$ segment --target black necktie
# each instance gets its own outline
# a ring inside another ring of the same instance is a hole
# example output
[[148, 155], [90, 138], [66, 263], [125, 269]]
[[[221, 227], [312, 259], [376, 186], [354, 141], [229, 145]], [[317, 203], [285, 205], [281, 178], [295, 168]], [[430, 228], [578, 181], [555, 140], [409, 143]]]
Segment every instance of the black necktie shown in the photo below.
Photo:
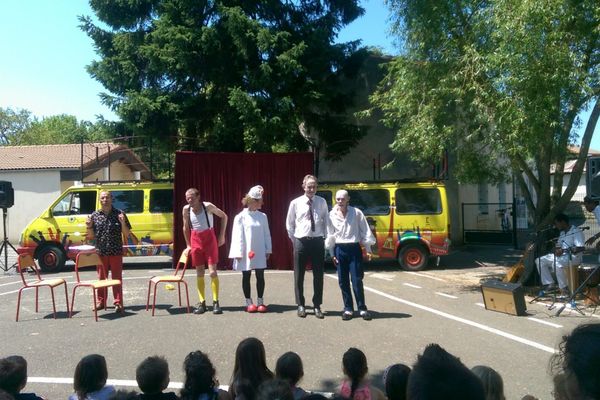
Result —
[[314, 232], [315, 230], [315, 223], [313, 213], [313, 200], [311, 199], [310, 198], [308, 202], [309, 208], [310, 219], [311, 225], [311, 231]]

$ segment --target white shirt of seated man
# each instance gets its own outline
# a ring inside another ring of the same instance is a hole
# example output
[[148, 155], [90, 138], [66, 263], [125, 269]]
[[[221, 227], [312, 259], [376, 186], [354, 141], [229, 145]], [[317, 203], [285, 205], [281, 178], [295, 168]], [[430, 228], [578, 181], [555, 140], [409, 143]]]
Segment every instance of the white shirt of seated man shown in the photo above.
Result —
[[[543, 285], [549, 285], [555, 282], [550, 272], [556, 267], [555, 272], [559, 288], [563, 290], [568, 289], [568, 283], [567, 276], [568, 272], [566, 267], [580, 265], [582, 260], [582, 252], [584, 249], [584, 236], [582, 230], [574, 226], [569, 224], [567, 217], [559, 214], [555, 220], [555, 227], [560, 230], [560, 234], [556, 241], [555, 251], [537, 259], [536, 262], [541, 279]], [[562, 217], [566, 218], [564, 221]]]

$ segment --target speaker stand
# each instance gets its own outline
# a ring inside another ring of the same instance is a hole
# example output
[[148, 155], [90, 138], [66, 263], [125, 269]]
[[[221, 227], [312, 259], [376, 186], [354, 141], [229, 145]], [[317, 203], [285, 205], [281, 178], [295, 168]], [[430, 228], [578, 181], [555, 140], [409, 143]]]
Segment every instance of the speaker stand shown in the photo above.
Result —
[[4, 235], [2, 243], [0, 246], [0, 254], [4, 253], [4, 264], [0, 268], [6, 272], [10, 269], [15, 267], [17, 265], [8, 266], [8, 248], [10, 247], [16, 253], [18, 252], [13, 245], [12, 245], [8, 239], [7, 234], [6, 221], [7, 223], [7, 207], [2, 207], [3, 213], [3, 233]]

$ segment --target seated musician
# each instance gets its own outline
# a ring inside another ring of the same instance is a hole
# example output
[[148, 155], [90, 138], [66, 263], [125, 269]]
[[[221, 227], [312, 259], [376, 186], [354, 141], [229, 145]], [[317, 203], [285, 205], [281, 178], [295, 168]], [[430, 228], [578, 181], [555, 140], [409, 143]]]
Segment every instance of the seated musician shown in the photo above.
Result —
[[568, 293], [568, 282], [567, 278], [569, 265], [574, 266], [581, 264], [584, 247], [584, 236], [582, 230], [573, 225], [570, 225], [568, 216], [562, 213], [555, 216], [554, 221], [554, 226], [561, 232], [557, 239], [554, 253], [550, 253], [538, 258], [535, 260], [541, 279], [544, 290], [550, 290], [555, 288], [555, 284], [551, 272], [555, 272], [559, 288], [564, 294]]

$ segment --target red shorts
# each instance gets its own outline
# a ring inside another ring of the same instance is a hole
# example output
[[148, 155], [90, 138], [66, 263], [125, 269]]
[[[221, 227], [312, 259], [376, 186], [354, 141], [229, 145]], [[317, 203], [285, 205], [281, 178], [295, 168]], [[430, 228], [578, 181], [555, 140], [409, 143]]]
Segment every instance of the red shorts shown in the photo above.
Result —
[[191, 258], [193, 267], [200, 266], [207, 264], [210, 265], [216, 265], [218, 262], [218, 246], [216, 237], [213, 228], [212, 228], [201, 231], [191, 230]]

